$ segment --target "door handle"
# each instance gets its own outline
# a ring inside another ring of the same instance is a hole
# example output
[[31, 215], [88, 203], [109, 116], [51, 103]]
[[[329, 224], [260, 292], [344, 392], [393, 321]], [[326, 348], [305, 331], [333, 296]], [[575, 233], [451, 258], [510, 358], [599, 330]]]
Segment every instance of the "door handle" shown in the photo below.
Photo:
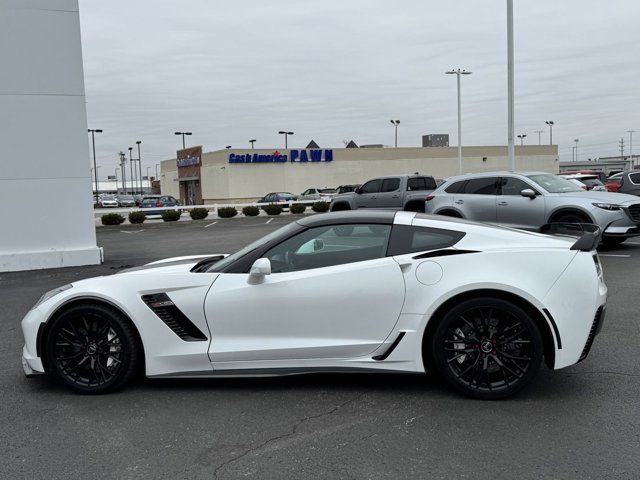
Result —
[[372, 196], [369, 198], [373, 199], [377, 199], [377, 196]]
[[392, 198], [399, 198], [399, 195], [393, 195]]
[[498, 205], [501, 206], [508, 206], [508, 203], [505, 201], [501, 201], [503, 202], [499, 202]]
[[463, 204], [465, 202], [462, 200], [457, 200], [453, 203], [459, 204]]

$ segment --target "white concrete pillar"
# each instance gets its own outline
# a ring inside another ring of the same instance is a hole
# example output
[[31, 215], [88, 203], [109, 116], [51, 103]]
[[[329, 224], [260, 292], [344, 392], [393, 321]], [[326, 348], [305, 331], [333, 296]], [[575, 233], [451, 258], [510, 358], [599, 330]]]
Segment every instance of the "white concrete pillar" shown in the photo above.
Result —
[[9, 271], [48, 268], [101, 263], [101, 249], [97, 248], [92, 203], [92, 195], [78, 4], [78, 0], [0, 0], [0, 271]]

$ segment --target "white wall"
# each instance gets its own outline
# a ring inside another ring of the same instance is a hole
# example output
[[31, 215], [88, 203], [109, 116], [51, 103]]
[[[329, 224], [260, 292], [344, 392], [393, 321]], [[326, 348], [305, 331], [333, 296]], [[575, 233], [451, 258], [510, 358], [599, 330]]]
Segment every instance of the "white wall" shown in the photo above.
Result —
[[[79, 17], [77, 0], [0, 0], [0, 143], [2, 150], [0, 161], [0, 204], [3, 208], [3, 217], [0, 226], [0, 271], [25, 270], [100, 263], [102, 251], [96, 245], [91, 186]], [[57, 209], [65, 215], [53, 214]]]

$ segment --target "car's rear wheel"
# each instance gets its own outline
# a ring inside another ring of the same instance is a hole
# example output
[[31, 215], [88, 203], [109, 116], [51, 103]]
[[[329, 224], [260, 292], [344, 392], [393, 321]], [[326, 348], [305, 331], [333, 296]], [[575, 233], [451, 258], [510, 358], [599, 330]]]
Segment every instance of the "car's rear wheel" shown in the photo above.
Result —
[[507, 397], [514, 394], [531, 382], [539, 370], [543, 354], [542, 337], [533, 319], [520, 307], [504, 300], [492, 298], [477, 298], [465, 301], [452, 308], [440, 321], [434, 332], [431, 344], [434, 363], [440, 375], [454, 388], [465, 395], [482, 399], [497, 399]]
[[120, 313], [106, 306], [95, 304], [84, 304], [71, 307], [53, 320], [47, 337], [46, 356], [50, 371], [65, 384], [78, 393], [89, 394], [107, 393], [122, 387], [133, 378], [140, 366], [141, 351], [136, 333], [130, 323]]

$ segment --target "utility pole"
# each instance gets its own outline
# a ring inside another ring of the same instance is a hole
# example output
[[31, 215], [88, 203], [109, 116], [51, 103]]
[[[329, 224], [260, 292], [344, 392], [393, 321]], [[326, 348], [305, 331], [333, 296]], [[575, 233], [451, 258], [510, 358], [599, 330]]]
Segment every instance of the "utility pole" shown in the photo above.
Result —
[[539, 145], [541, 145], [541, 135], [543, 132], [543, 130], [535, 130], [535, 133], [539, 134], [538, 135]]

